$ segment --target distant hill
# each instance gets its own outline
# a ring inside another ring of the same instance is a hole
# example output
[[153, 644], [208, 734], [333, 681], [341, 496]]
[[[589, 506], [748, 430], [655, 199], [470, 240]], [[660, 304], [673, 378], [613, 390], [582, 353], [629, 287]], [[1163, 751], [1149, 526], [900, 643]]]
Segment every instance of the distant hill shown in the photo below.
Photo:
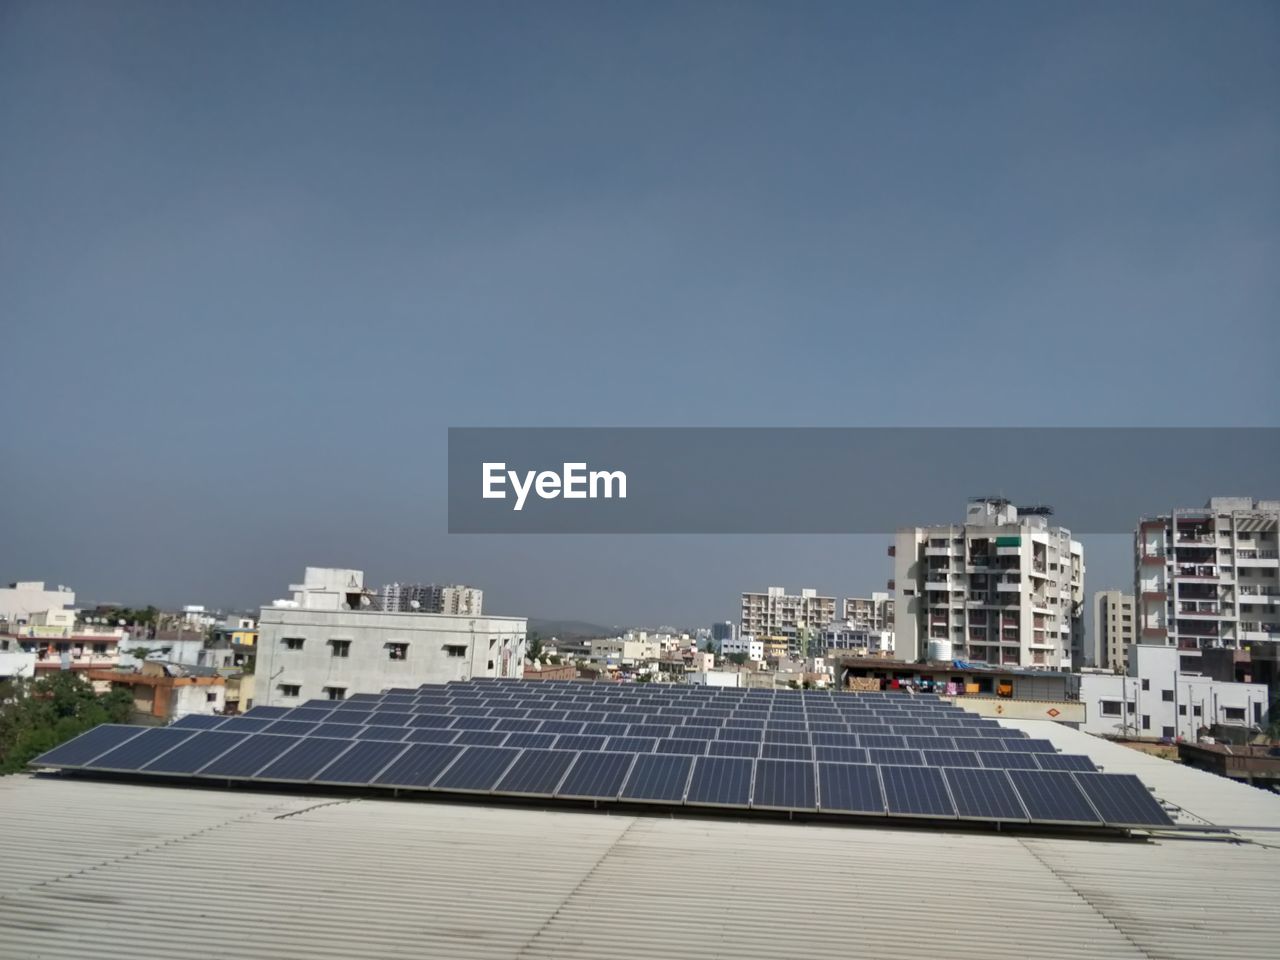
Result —
[[528, 631], [537, 633], [544, 638], [555, 637], [563, 639], [580, 638], [594, 638], [615, 636], [623, 632], [626, 628], [622, 626], [607, 626], [581, 621], [532, 618], [528, 618]]

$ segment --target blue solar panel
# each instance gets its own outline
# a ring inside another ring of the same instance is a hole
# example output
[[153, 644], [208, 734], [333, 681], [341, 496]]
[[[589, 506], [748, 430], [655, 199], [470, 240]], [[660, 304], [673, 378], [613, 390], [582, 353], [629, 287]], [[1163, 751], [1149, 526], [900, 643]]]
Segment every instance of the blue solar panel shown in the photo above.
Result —
[[891, 815], [902, 816], [950, 817], [956, 816], [955, 808], [948, 793], [941, 769], [932, 767], [892, 766], [881, 766], [880, 771], [885, 793], [887, 810]]
[[256, 772], [301, 742], [300, 738], [277, 736], [266, 734], [250, 734], [246, 740], [196, 771], [196, 775], [232, 779], [252, 778]]
[[823, 812], [869, 814], [883, 814], [885, 810], [885, 801], [876, 766], [864, 764], [819, 762], [817, 766], [818, 772], [820, 808]]
[[599, 751], [603, 749], [608, 738], [601, 736], [594, 736], [565, 734], [557, 737], [555, 744], [556, 750], [567, 750], [576, 752], [585, 751]]
[[761, 759], [756, 762], [756, 772], [751, 806], [766, 809], [812, 810], [816, 808], [816, 797], [814, 767], [813, 762], [800, 762], [787, 760]]
[[868, 754], [871, 763], [879, 765], [922, 765], [924, 761], [921, 752], [917, 750], [899, 749], [869, 749]]
[[1069, 823], [1100, 823], [1100, 817], [1091, 805], [1071, 773], [1016, 769], [1007, 771], [1019, 796], [1031, 819], [1042, 822]]
[[770, 743], [766, 742], [761, 747], [760, 756], [767, 759], [784, 760], [811, 761], [813, 757], [813, 748], [807, 745]]
[[36, 766], [80, 766], [142, 734], [146, 728], [121, 725], [100, 725], [73, 739], [41, 755], [31, 763]]
[[696, 758], [685, 801], [690, 804], [732, 807], [746, 807], [750, 802], [754, 761], [750, 759], [714, 756]]
[[1005, 771], [999, 769], [947, 768], [943, 772], [960, 818], [1002, 821], [1025, 821], [1027, 816]]
[[1087, 756], [1052, 753], [1035, 753], [1033, 756], [1040, 769], [1061, 771], [1084, 772], [1096, 772], [1097, 768]]
[[472, 792], [490, 792], [515, 760], [519, 751], [507, 748], [474, 746], [468, 748], [433, 784], [433, 789]]
[[385, 770], [375, 778], [374, 783], [395, 787], [428, 788], [445, 768], [457, 758], [466, 748], [442, 744], [419, 743], [411, 745]]
[[865, 764], [869, 762], [868, 752], [861, 748], [837, 747], [816, 747], [815, 752], [815, 759], [820, 762], [859, 764]]
[[158, 758], [163, 754], [196, 735], [197, 730], [170, 728], [151, 728], [140, 735], [93, 759], [90, 765], [97, 769], [125, 771], [137, 770]]
[[657, 740], [652, 738], [632, 737], [610, 737], [606, 743], [605, 750], [612, 752], [641, 753], [649, 753], [655, 751]]
[[168, 751], [144, 767], [147, 772], [181, 774], [192, 774], [241, 742], [251, 735], [240, 733], [224, 733], [212, 731], [204, 731]]
[[1037, 754], [1029, 753], [1014, 753], [1002, 751], [978, 751], [976, 754], [982, 766], [986, 768], [1005, 769], [1039, 769], [1036, 759]]
[[976, 768], [981, 766], [976, 754], [971, 751], [943, 750], [923, 750], [925, 764], [929, 766], [944, 767], [965, 767]]
[[302, 738], [295, 747], [257, 773], [254, 778], [287, 781], [308, 781], [340, 755], [352, 747], [355, 741], [317, 738]]
[[1129, 774], [1078, 773], [1070, 774], [1105, 823], [1113, 826], [1132, 827], [1167, 827], [1172, 825], [1171, 819], [1145, 786], [1136, 776]]
[[727, 756], [756, 758], [759, 754], [760, 746], [757, 742], [735, 741], [722, 741], [718, 740], [708, 743], [708, 754], [714, 756]]
[[622, 800], [677, 803], [683, 800], [693, 761], [692, 756], [673, 754], [638, 754], [621, 793]]
[[1005, 749], [1010, 752], [1053, 753], [1057, 750], [1050, 740], [1043, 739], [1004, 739]]
[[175, 721], [170, 726], [176, 728], [212, 729], [222, 724], [227, 718], [219, 716], [196, 714], [190, 714]]
[[257, 733], [269, 728], [275, 721], [268, 718], [252, 717], [245, 715], [226, 719], [219, 729], [224, 732], [234, 732]]
[[667, 738], [657, 741], [656, 752], [670, 754], [702, 755], [706, 753], [709, 741], [704, 740]]
[[352, 744], [349, 750], [313, 776], [315, 782], [364, 784], [368, 782], [408, 748], [408, 744], [382, 741], [359, 741]]
[[557, 787], [578, 755], [574, 751], [529, 749], [522, 752], [496, 786], [495, 793], [553, 797]]

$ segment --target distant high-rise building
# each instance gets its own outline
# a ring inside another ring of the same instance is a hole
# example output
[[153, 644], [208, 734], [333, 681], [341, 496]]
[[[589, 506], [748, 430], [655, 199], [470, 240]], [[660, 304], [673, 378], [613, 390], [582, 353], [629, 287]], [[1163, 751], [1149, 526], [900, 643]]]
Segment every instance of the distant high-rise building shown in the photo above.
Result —
[[711, 627], [711, 638], [718, 644], [722, 644], [727, 641], [733, 641], [736, 637], [736, 625], [731, 621], [714, 622]]
[[461, 585], [412, 584], [392, 583], [382, 587], [378, 593], [381, 609], [387, 611], [432, 613], [440, 613], [464, 616], [481, 616], [483, 606], [483, 590]]
[[1003, 498], [978, 498], [969, 503], [964, 524], [899, 529], [894, 546], [895, 649], [897, 657], [913, 662], [925, 654], [929, 639], [950, 641], [953, 657], [1000, 664], [1057, 669], [1083, 664], [1084, 549], [1066, 529], [1048, 524], [1049, 507], [1019, 508]]
[[741, 616], [739, 626], [740, 634], [764, 637], [798, 639], [805, 630], [814, 636], [835, 619], [835, 598], [818, 596], [815, 589], [802, 589], [799, 595], [788, 595], [782, 587], [769, 587], [765, 593], [743, 592], [742, 597]]
[[1085, 659], [1087, 665], [1123, 672], [1128, 669], [1128, 646], [1136, 642], [1134, 596], [1117, 590], [1098, 591], [1094, 596], [1094, 602], [1091, 647]]
[[1254, 643], [1280, 643], [1280, 563], [1277, 538], [1280, 533], [1280, 501], [1235, 497], [1214, 497], [1199, 509], [1175, 509], [1170, 513], [1140, 520], [1135, 536], [1135, 598], [1138, 614], [1139, 644], [1165, 644], [1187, 650], [1221, 647], [1241, 649]]
[[843, 605], [844, 612], [843, 619], [854, 624], [862, 624], [872, 631], [894, 630], [894, 600], [887, 592], [873, 592], [869, 598], [845, 598]]

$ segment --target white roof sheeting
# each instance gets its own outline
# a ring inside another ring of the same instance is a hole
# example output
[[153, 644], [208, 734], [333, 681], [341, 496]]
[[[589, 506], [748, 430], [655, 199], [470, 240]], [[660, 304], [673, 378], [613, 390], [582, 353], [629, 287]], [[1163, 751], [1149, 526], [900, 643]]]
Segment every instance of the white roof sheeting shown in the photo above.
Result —
[[[462, 804], [294, 796], [46, 777], [0, 777], [0, 956], [7, 958], [191, 958], [301, 960], [398, 957], [497, 958], [847, 958], [1244, 958], [1274, 956], [1273, 902], [1280, 867], [1280, 834], [1264, 835], [1270, 845], [1167, 835], [1142, 843], [987, 833], [613, 815]], [[1201, 809], [1235, 814], [1229, 793], [1253, 822], [1263, 819], [1265, 804], [1253, 807], [1250, 788], [1218, 779], [1215, 790], [1197, 785], [1183, 800], [1203, 794]], [[1121, 758], [1107, 758], [1108, 769], [1121, 772]]]

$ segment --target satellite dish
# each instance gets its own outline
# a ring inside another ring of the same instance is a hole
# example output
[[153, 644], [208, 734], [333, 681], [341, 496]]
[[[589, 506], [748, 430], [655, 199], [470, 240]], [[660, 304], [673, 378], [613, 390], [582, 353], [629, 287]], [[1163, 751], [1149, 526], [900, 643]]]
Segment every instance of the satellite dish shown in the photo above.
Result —
[[411, 600], [409, 606], [410, 604], [411, 609], [415, 610], [419, 609], [421, 605], [420, 601], [416, 600]]
[[361, 595], [360, 600], [361, 606], [366, 606], [370, 605], [370, 598], [366, 595]]

